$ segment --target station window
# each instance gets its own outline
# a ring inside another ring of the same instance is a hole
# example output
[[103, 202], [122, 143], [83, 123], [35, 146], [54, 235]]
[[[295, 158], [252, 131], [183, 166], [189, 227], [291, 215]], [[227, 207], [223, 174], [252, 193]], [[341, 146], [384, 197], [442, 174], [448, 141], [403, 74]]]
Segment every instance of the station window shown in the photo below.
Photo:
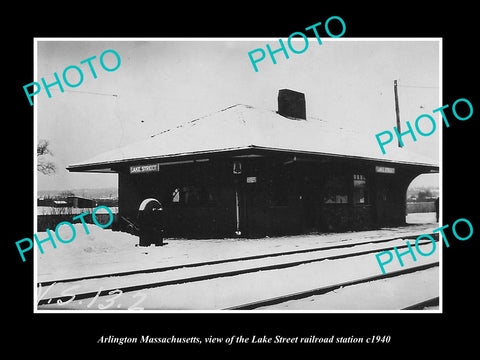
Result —
[[187, 186], [177, 187], [172, 191], [171, 196], [171, 202], [174, 204], [181, 204], [189, 206], [212, 206], [215, 202], [215, 198], [213, 192], [209, 191], [206, 187], [194, 185], [189, 185]]
[[175, 188], [175, 189], [172, 193], [172, 199], [171, 199], [173, 203], [179, 203], [180, 201], [180, 190], [179, 188]]
[[323, 200], [324, 204], [343, 204], [348, 203], [348, 185], [346, 179], [346, 177], [341, 174], [335, 173], [329, 173], [326, 180], [325, 184]]
[[368, 204], [369, 202], [369, 196], [368, 192], [367, 181], [365, 175], [358, 174], [354, 174], [353, 177], [354, 190], [353, 193], [354, 204]]

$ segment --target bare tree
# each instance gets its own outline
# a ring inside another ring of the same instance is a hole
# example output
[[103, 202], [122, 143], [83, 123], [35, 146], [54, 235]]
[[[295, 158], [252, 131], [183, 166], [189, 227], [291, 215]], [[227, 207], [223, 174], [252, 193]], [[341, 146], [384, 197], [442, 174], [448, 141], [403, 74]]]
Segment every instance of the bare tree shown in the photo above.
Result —
[[55, 173], [56, 167], [53, 162], [48, 159], [54, 155], [49, 148], [49, 141], [44, 139], [39, 139], [37, 146], [37, 171], [45, 175], [50, 175]]

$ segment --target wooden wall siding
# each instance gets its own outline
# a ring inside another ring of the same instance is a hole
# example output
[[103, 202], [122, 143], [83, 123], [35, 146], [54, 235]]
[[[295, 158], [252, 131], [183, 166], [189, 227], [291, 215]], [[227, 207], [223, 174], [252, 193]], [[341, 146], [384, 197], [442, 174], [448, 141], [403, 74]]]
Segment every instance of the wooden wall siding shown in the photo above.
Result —
[[[143, 174], [130, 174], [127, 168], [119, 172], [119, 215], [136, 220], [139, 204], [149, 196], [157, 199], [164, 205], [165, 237], [211, 238], [234, 237], [237, 229], [237, 193], [239, 209], [238, 218], [242, 237], [260, 237], [268, 235], [276, 235], [355, 230], [362, 230], [385, 226], [396, 226], [405, 224], [406, 204], [406, 191], [410, 182], [424, 170], [406, 166], [395, 166], [396, 174], [375, 174], [375, 163], [350, 159], [320, 159], [316, 161], [290, 161], [291, 156], [283, 154], [254, 158], [221, 158], [201, 163], [161, 166], [159, 172]], [[204, 200], [196, 203], [185, 203], [186, 194], [181, 194], [178, 202], [172, 201], [174, 189], [201, 188]], [[366, 178], [368, 197], [367, 203], [354, 204], [354, 175]], [[342, 199], [348, 199], [347, 203], [326, 203], [329, 194], [328, 183], [341, 183]], [[235, 175], [232, 170], [234, 161], [242, 161], [242, 174]]]

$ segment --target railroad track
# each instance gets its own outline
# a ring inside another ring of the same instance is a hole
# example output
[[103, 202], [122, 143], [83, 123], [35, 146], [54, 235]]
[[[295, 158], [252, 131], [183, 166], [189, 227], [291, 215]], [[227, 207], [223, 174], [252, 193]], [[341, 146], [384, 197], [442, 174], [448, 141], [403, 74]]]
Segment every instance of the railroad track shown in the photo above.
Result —
[[[280, 304], [289, 301], [303, 299], [312, 296], [325, 294], [338, 289], [369, 282], [376, 281], [399, 276], [439, 266], [439, 262], [433, 262], [433, 263], [417, 266], [391, 272], [386, 274], [371, 276], [322, 287], [300, 292], [285, 295], [244, 304], [224, 309], [225, 310], [253, 310], [258, 308]], [[432, 304], [439, 298], [435, 298], [408, 307], [403, 309], [404, 310], [420, 309], [421, 308]]]
[[[422, 234], [403, 237], [397, 237], [378, 240], [371, 240], [359, 243], [352, 243], [323, 247], [312, 248], [272, 253], [262, 254], [235, 258], [216, 260], [201, 262], [183, 264], [171, 266], [128, 271], [102, 274], [64, 279], [45, 281], [37, 283], [37, 287], [42, 286], [48, 286], [57, 283], [62, 283], [110, 277], [162, 272], [174, 270], [182, 268], [187, 268], [219, 264], [249, 260], [253, 260], [265, 258], [314, 252], [328, 250], [345, 248], [374, 243], [377, 244], [401, 239], [404, 240], [415, 239]], [[438, 242], [439, 233], [433, 233], [428, 235], [430, 235]], [[428, 243], [428, 240], [423, 243]]]
[[439, 304], [439, 297], [435, 297], [430, 299], [411, 305], [406, 307], [401, 310], [421, 310], [425, 308], [425, 307], [434, 306], [438, 306]]
[[[171, 279], [158, 281], [150, 281], [123, 286], [118, 286], [103, 290], [84, 291], [73, 295], [57, 296], [41, 299], [37, 302], [37, 306], [66, 302], [74, 296], [75, 300], [87, 299], [102, 296], [110, 296], [112, 292], [119, 291], [123, 293], [168, 286], [215, 279], [224, 277], [228, 277], [257, 272], [281, 269], [320, 261], [341, 259], [369, 254], [392, 249], [392, 244], [387, 247], [368, 249], [354, 252], [310, 257], [293, 261], [277, 262], [272, 264], [259, 266], [248, 266], [230, 270], [213, 272], [209, 271], [201, 275], [181, 277], [175, 277]], [[39, 282], [38, 287], [52, 286], [65, 283], [79, 282], [83, 283], [104, 278], [115, 278], [121, 284], [123, 279], [138, 275], [152, 274], [154, 275], [169, 271], [192, 268], [200, 268], [238, 262], [240, 266], [246, 264], [250, 261], [285, 256], [286, 257], [304, 254], [315, 255], [327, 251], [371, 244], [376, 244], [398, 240], [416, 239], [418, 235], [405, 237], [397, 237], [375, 241], [371, 240], [359, 243], [351, 243], [331, 246], [296, 250], [243, 257], [185, 264], [172, 266], [113, 273], [51, 281]], [[429, 234], [433, 236], [438, 242], [438, 234]], [[400, 249], [408, 245], [395, 245]], [[428, 240], [418, 244], [429, 244]]]

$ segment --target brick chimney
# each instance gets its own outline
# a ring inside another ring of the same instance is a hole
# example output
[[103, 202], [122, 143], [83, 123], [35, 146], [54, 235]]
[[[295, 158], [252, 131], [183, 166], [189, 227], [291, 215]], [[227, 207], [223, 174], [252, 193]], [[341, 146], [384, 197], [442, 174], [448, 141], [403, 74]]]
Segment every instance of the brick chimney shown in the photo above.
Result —
[[289, 118], [296, 119], [306, 119], [306, 111], [305, 94], [288, 89], [281, 89], [278, 93], [278, 114]]

